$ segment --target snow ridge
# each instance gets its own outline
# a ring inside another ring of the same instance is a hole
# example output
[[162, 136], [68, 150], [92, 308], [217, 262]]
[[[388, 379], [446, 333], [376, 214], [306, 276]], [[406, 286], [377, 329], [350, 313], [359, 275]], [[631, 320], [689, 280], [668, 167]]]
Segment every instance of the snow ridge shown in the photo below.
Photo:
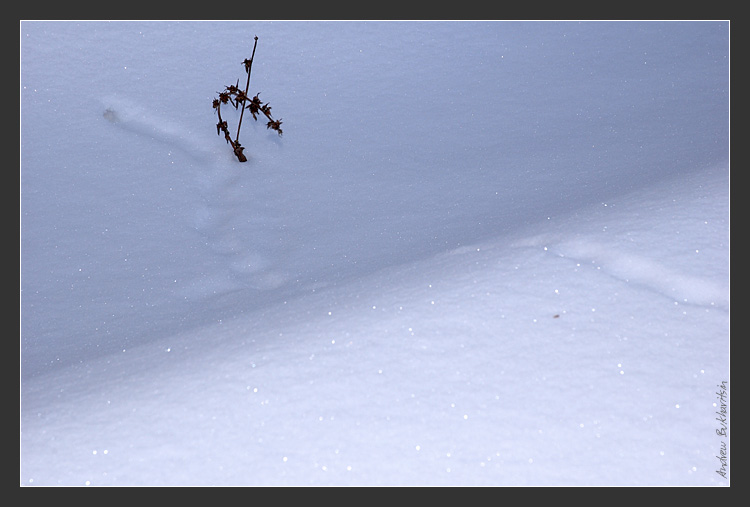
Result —
[[621, 247], [615, 247], [585, 237], [570, 241], [566, 241], [554, 246], [551, 250], [578, 263], [595, 266], [611, 276], [629, 283], [642, 285], [671, 299], [682, 303], [713, 306], [728, 308], [728, 294], [727, 289], [710, 278], [703, 276], [695, 276], [669, 267], [663, 263], [648, 257], [623, 251]]
[[[726, 200], [719, 184], [706, 201], [720, 204], [712, 209], [695, 204], [677, 221], [637, 222], [630, 211], [653, 204], [640, 193], [619, 198], [616, 212], [588, 210], [586, 224], [575, 216], [558, 219], [555, 234], [541, 224], [538, 232], [508, 244], [505, 238], [460, 248], [417, 263], [390, 268], [361, 279], [136, 348], [27, 382], [23, 416], [24, 483], [116, 485], [380, 485], [593, 485], [724, 484], [712, 470], [713, 402], [716, 380], [725, 376], [726, 313], [721, 309], [723, 280], [691, 275], [689, 251], [670, 245], [683, 252], [670, 270], [658, 259], [660, 244], [644, 244], [641, 254], [628, 254], [627, 239], [607, 231], [627, 228], [633, 234], [677, 227], [686, 234], [697, 216], [719, 225]], [[674, 182], [671, 194], [697, 204], [696, 185]], [[706, 250], [705, 268], [722, 267], [721, 250]], [[720, 244], [723, 230], [715, 226], [706, 239]], [[663, 296], [697, 298], [678, 307]], [[702, 186], [715, 177], [708, 172]]]

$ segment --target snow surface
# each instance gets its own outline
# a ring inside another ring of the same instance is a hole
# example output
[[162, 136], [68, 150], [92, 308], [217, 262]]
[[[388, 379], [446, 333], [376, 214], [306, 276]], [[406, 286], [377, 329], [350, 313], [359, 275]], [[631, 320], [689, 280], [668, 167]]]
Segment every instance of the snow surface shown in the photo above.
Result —
[[[714, 22], [169, 22], [22, 22], [21, 37], [21, 485], [726, 485], [718, 459], [717, 385], [729, 380], [728, 23]], [[241, 139], [250, 161], [241, 165], [216, 131], [211, 102], [217, 91], [239, 79], [255, 34], [259, 39], [250, 87], [283, 119], [283, 138], [245, 117]]]

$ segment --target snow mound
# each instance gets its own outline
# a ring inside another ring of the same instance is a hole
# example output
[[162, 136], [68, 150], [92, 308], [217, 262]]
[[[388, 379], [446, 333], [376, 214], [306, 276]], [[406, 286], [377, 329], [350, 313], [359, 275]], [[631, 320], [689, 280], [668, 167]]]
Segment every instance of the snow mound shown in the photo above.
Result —
[[566, 216], [552, 217], [512, 236], [464, 246], [422, 261], [398, 266], [205, 327], [26, 380], [22, 416], [22, 485], [718, 485], [727, 483], [716, 471], [720, 441], [715, 432], [716, 386], [728, 378], [728, 204], [726, 168], [665, 183]]

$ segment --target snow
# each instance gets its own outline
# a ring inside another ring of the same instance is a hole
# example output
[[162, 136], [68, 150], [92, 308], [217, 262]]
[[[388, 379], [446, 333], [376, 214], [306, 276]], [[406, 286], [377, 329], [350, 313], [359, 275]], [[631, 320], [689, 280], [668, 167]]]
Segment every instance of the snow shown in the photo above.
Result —
[[[729, 380], [728, 22], [21, 22], [21, 387], [20, 484], [36, 485], [728, 485], [718, 471], [717, 388]], [[240, 78], [255, 35], [259, 37], [250, 86], [283, 121], [284, 137], [245, 117], [241, 139], [249, 162], [240, 164], [216, 129], [211, 102], [219, 90]]]

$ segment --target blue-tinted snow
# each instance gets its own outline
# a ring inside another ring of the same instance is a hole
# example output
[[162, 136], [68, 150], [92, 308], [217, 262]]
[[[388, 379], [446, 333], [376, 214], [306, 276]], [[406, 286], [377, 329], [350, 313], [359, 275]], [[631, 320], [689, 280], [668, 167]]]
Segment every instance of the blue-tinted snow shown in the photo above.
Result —
[[[531, 23], [386, 22], [160, 23], [25, 22], [21, 24], [22, 484], [718, 484], [713, 390], [728, 374], [728, 24], [719, 22]], [[245, 117], [241, 137], [250, 161], [240, 165], [217, 132], [211, 102], [218, 90], [241, 79], [254, 34], [259, 37], [250, 90], [269, 102], [284, 128], [283, 138]]]

